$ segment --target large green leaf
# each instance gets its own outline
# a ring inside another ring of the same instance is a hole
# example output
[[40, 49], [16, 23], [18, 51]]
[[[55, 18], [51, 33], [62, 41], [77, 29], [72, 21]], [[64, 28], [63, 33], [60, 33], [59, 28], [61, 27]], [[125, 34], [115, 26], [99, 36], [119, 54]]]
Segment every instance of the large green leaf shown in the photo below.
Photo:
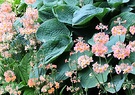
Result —
[[69, 77], [65, 76], [65, 73], [68, 71], [70, 71], [69, 64], [67, 63], [65, 63], [65, 59], [68, 59], [69, 57], [69, 53], [65, 53], [63, 54], [59, 57], [57, 57], [61, 60], [57, 60], [56, 63], [58, 63], [57, 66], [56, 81], [59, 81], [64, 80], [68, 78]]
[[47, 6], [52, 6], [57, 5], [57, 4], [59, 0], [43, 0], [43, 4]]
[[55, 38], [60, 35], [64, 35], [62, 34], [66, 35], [70, 35], [70, 32], [66, 26], [62, 23], [61, 23], [56, 19], [51, 19], [49, 20], [48, 20], [41, 24], [37, 31], [36, 35], [37, 39], [43, 42], [47, 42], [45, 41], [51, 40]]
[[76, 6], [62, 5], [58, 5], [60, 6], [53, 7], [53, 11], [55, 16], [57, 17], [59, 21], [65, 23], [72, 24], [73, 14], [77, 9], [78, 9], [80, 8]]
[[111, 6], [116, 7], [120, 6], [121, 4], [129, 2], [131, 0], [107, 0], [107, 1]]
[[82, 87], [87, 88], [92, 88], [97, 86], [97, 84], [102, 83], [107, 81], [107, 77], [109, 73], [109, 71], [108, 70], [102, 74], [97, 74], [94, 72], [92, 72], [94, 71], [88, 68], [87, 68], [83, 70], [79, 73], [79, 75]]
[[78, 4], [80, 2], [77, 0], [63, 0], [65, 1], [67, 5], [74, 6]]
[[43, 63], [46, 64], [53, 61], [54, 60], [60, 55], [67, 49], [71, 47], [70, 46], [72, 42], [71, 38], [69, 36], [65, 35], [61, 35], [57, 37], [53, 40], [50, 40], [43, 44], [40, 48], [37, 54], [37, 57], [42, 58], [44, 58]]
[[122, 20], [126, 20], [126, 23], [125, 24], [121, 24], [126, 28], [130, 28], [128, 27], [134, 24], [135, 24], [135, 19], [134, 21], [135, 14], [131, 12], [124, 12], [118, 15], [113, 18], [112, 17], [110, 28], [109, 26], [109, 30], [110, 32], [113, 27], [114, 26], [117, 24], [114, 24], [114, 20], [115, 22], [119, 16]]
[[118, 92], [121, 88], [123, 83], [124, 83], [126, 76], [127, 75], [123, 76], [123, 78], [119, 75], [115, 75], [117, 76], [114, 76], [110, 82], [112, 84], [116, 87], [115, 88], [111, 86], [112, 87], [105, 86], [105, 88], [108, 92], [113, 93], [114, 93]]
[[29, 63], [31, 58], [31, 53], [27, 53], [23, 58], [20, 63], [18, 67], [19, 68], [15, 68], [18, 69], [18, 73], [20, 74], [22, 80], [23, 80], [26, 84], [29, 78], [29, 75], [31, 67]]
[[38, 15], [39, 13], [39, 17], [42, 21], [46, 21], [46, 20], [54, 18], [54, 16], [52, 12], [52, 8], [50, 7], [46, 7], [44, 4], [39, 10]]
[[75, 12], [73, 16], [72, 25], [82, 25], [87, 23], [95, 16], [99, 14], [102, 15], [100, 14], [104, 13], [104, 8], [102, 8], [96, 7], [91, 4], [88, 4], [84, 6], [83, 7], [76, 11]]

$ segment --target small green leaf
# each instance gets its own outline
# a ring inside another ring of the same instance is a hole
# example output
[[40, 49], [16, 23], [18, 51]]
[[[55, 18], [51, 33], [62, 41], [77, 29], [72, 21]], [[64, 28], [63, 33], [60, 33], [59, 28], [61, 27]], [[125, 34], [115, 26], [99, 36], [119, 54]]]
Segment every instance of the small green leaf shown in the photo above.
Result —
[[36, 35], [37, 39], [43, 42], [45, 42], [49, 40], [55, 39], [57, 36], [61, 35], [65, 34], [63, 35], [68, 35], [69, 37], [70, 33], [70, 32], [66, 26], [62, 23], [61, 23], [56, 19], [52, 19], [48, 20], [41, 24], [37, 31]]
[[53, 11], [55, 16], [57, 17], [59, 21], [65, 23], [72, 24], [73, 14], [78, 8], [79, 10], [79, 7], [75, 6], [61, 5], [53, 7]]
[[[123, 78], [120, 75], [117, 75], [113, 77], [110, 83], [114, 85], [114, 87], [108, 87], [108, 86], [105, 86], [105, 89], [109, 92], [111, 93], [115, 93], [118, 92], [121, 89], [123, 83], [124, 83], [126, 77], [126, 75], [125, 76], [123, 76]], [[115, 87], [115, 88], [114, 87]]]
[[24, 95], [35, 95], [34, 91], [36, 90], [28, 88], [26, 89], [25, 90], [23, 94]]
[[15, 69], [18, 69], [18, 73], [20, 74], [22, 80], [23, 80], [26, 84], [29, 78], [29, 75], [31, 67], [29, 63], [31, 58], [31, 53], [27, 53], [23, 58], [21, 61], [19, 66], [17, 66], [19, 67]]
[[72, 42], [71, 38], [66, 35], [59, 35], [59, 36], [54, 39], [55, 40], [50, 40], [43, 44], [40, 48], [37, 54], [37, 57], [41, 58], [40, 57], [44, 58], [44, 62], [43, 60], [44, 64], [46, 64], [52, 62], [54, 60], [66, 50], [67, 49], [71, 47], [69, 47]]

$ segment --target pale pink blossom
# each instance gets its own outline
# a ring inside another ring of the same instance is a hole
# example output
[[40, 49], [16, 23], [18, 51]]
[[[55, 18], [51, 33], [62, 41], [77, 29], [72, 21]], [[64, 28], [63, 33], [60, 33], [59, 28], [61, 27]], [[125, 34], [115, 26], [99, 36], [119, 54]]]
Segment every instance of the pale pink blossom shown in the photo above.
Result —
[[131, 26], [130, 26], [129, 30], [132, 35], [134, 35], [135, 33], [135, 25]]
[[116, 26], [114, 26], [111, 31], [113, 33], [111, 34], [115, 36], [116, 35], [125, 35], [127, 31], [127, 30], [124, 26], [120, 25]]

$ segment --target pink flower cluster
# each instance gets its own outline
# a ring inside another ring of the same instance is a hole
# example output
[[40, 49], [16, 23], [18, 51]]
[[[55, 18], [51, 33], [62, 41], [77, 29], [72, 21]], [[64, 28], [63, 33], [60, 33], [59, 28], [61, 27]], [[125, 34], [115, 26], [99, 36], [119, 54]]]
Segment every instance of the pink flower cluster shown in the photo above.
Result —
[[129, 30], [132, 35], [134, 35], [135, 33], [135, 25], [131, 26], [130, 26]]
[[108, 35], [103, 32], [98, 32], [100, 33], [95, 34], [93, 38], [93, 39], [95, 43], [106, 44], [109, 40], [109, 35]]
[[129, 46], [125, 46], [127, 45], [121, 42], [117, 42], [116, 44], [112, 46], [112, 49], [114, 53], [113, 56], [119, 59], [126, 59], [124, 58], [130, 55], [130, 47]]
[[115, 36], [116, 35], [125, 35], [127, 31], [127, 30], [124, 26], [120, 25], [116, 26], [114, 26], [111, 31], [113, 33], [111, 34]]
[[34, 22], [38, 19], [38, 10], [31, 7], [28, 7], [26, 10], [26, 12], [24, 16], [21, 21], [23, 24], [23, 28], [18, 29], [20, 30], [20, 34], [24, 35], [24, 34], [28, 35], [36, 32], [38, 27], [39, 27], [39, 24]]
[[92, 65], [94, 67], [92, 68], [94, 72], [99, 73], [103, 73], [108, 69], [109, 65], [107, 64], [102, 65], [97, 63], [97, 62]]
[[135, 41], [132, 42], [131, 40], [128, 45], [128, 47], [129, 47], [131, 52], [135, 52]]
[[9, 48], [9, 42], [12, 41], [13, 38], [16, 33], [15, 33], [13, 28], [13, 24], [16, 19], [16, 15], [13, 11], [12, 13], [12, 8], [11, 4], [10, 4], [6, 2], [2, 4], [1, 3], [0, 10], [0, 42], [3, 42], [1, 43], [0, 44], [1, 47], [0, 52], [2, 56], [7, 58], [10, 57], [11, 57], [11, 55], [8, 50]]
[[78, 58], [78, 62], [77, 65], [78, 63], [78, 68], [82, 68], [82, 69], [88, 66], [88, 64], [89, 66], [92, 61], [93, 63], [93, 61], [92, 57], [90, 57], [86, 55], [83, 55]]
[[35, 0], [24, 0], [26, 4], [32, 4], [37, 1]]
[[79, 38], [75, 41], [78, 43], [75, 44], [74, 51], [77, 52], [83, 52], [87, 50], [88, 52], [90, 47], [88, 44], [84, 43], [84, 41], [82, 37], [77, 37]]
[[5, 81], [8, 82], [13, 81], [11, 82], [15, 81], [16, 77], [13, 71], [9, 70], [5, 71], [7, 72], [4, 72]]
[[108, 26], [106, 26], [101, 23], [98, 23], [100, 24], [96, 26], [95, 29], [100, 30], [101, 28], [101, 32], [103, 30], [108, 30]]
[[126, 74], [131, 72], [133, 68], [133, 66], [131, 66], [125, 63], [121, 63], [120, 65], [116, 65], [115, 69], [117, 74], [120, 74], [123, 70], [123, 74]]
[[108, 50], [107, 46], [106, 46], [103, 44], [96, 44], [92, 45], [92, 54], [93, 52], [96, 56], [105, 57], [105, 53], [106, 54]]

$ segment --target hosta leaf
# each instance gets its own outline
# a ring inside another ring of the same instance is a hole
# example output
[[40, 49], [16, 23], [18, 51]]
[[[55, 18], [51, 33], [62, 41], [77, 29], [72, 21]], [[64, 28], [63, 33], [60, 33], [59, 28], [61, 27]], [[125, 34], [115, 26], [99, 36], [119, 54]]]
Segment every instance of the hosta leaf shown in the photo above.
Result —
[[46, 21], [46, 20], [54, 18], [54, 16], [52, 12], [52, 8], [50, 7], [46, 7], [44, 4], [39, 10], [38, 15], [39, 13], [39, 17], [42, 21]]
[[119, 75], [117, 75], [113, 77], [110, 83], [114, 85], [115, 87], [116, 88], [112, 87], [105, 86], [105, 88], [106, 90], [111, 93], [115, 93], [119, 91], [121, 88], [123, 83], [124, 83], [126, 76], [127, 75], [123, 76], [123, 78]]
[[38, 10], [41, 6], [42, 8], [43, 2], [45, 0], [36, 0], [36, 2], [34, 2], [31, 6], [34, 8], [38, 8]]
[[114, 27], [112, 26], [116, 26], [116, 24], [114, 24], [114, 20], [115, 22], [119, 16], [122, 20], [126, 20], [126, 23], [122, 24], [125, 28], [130, 28], [128, 27], [134, 24], [135, 24], [135, 19], [134, 21], [135, 14], [131, 12], [124, 12], [118, 15], [113, 18], [112, 17], [111, 24], [109, 30], [109, 31]]
[[102, 74], [97, 74], [94, 72], [92, 72], [94, 71], [88, 68], [87, 68], [83, 70], [79, 73], [80, 81], [82, 82], [80, 82], [83, 88], [92, 88], [98, 86], [96, 85], [100, 83], [98, 82], [102, 83], [107, 81], [107, 77], [109, 73], [109, 71], [108, 70]]
[[69, 64], [67, 63], [65, 63], [65, 59], [68, 59], [69, 58], [69, 54], [63, 53], [65, 54], [63, 54], [58, 58], [62, 60], [59, 60], [55, 63], [58, 63], [57, 66], [56, 81], [59, 81], [64, 80], [68, 78], [69, 77], [65, 76], [65, 73], [68, 71], [70, 71]]
[[56, 17], [57, 17], [59, 21], [65, 23], [72, 24], [73, 14], [78, 8], [79, 10], [79, 7], [75, 6], [62, 5], [58, 5], [60, 6], [53, 7], [53, 10]]
[[44, 64], [46, 64], [53, 61], [54, 60], [60, 55], [67, 49], [70, 48], [70, 43], [71, 45], [72, 41], [70, 37], [66, 35], [61, 35], [57, 37], [53, 40], [50, 40], [43, 44], [39, 50], [37, 54], [37, 56], [40, 58], [42, 55], [44, 59]]
[[65, 1], [67, 5], [74, 6], [78, 4], [80, 2], [77, 0], [63, 0]]
[[111, 6], [116, 7], [117, 7], [122, 4], [125, 3], [129, 2], [131, 0], [107, 0], [107, 1]]
[[32, 78], [39, 78], [41, 74], [42, 75], [46, 74], [46, 70], [44, 68], [40, 68], [38, 67], [41, 63], [37, 64], [33, 67], [35, 68], [32, 68], [30, 74], [29, 75], [29, 79]]
[[59, 0], [43, 0], [44, 5], [49, 6], [53, 6], [57, 4]]
[[83, 7], [76, 11], [75, 12], [73, 16], [72, 25], [82, 25], [87, 23], [95, 16], [104, 12], [104, 8], [102, 8], [96, 7], [91, 4], [88, 4], [84, 6]]
[[43, 42], [47, 42], [45, 41], [51, 40], [55, 38], [60, 35], [64, 35], [62, 34], [66, 35], [70, 35], [70, 32], [66, 26], [62, 23], [61, 23], [56, 19], [51, 19], [49, 20], [48, 20], [41, 24], [37, 31], [36, 35], [37, 39]]

